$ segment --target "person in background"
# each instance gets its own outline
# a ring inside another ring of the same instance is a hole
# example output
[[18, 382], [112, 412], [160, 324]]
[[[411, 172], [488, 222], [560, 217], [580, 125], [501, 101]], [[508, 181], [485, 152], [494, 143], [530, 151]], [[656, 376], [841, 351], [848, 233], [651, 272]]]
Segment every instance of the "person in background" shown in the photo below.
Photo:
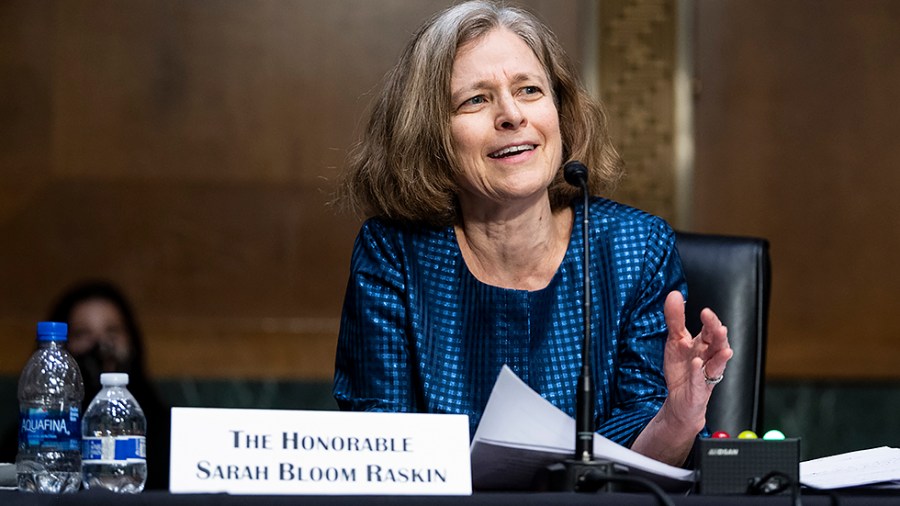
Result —
[[147, 420], [147, 460], [148, 472], [147, 489], [168, 489], [170, 432], [170, 408], [163, 400], [145, 371], [143, 337], [129, 302], [116, 286], [106, 281], [87, 281], [73, 287], [62, 294], [53, 306], [49, 316], [51, 321], [68, 322], [69, 329], [68, 348], [80, 367], [85, 385], [84, 410], [101, 389], [100, 374], [106, 372], [122, 372], [130, 374], [128, 388], [143, 410]]
[[[591, 245], [593, 371], [596, 396], [594, 420], [600, 434], [645, 455], [673, 465], [683, 465], [697, 436], [704, 428], [707, 403], [731, 356], [726, 329], [710, 309], [701, 312], [702, 332], [692, 337], [684, 326], [685, 282], [671, 227], [659, 218], [599, 196], [621, 176], [621, 162], [608, 137], [604, 111], [579, 85], [574, 68], [551, 31], [527, 11], [486, 0], [457, 4], [436, 15], [415, 34], [377, 96], [363, 138], [351, 156], [336, 199], [369, 217], [356, 238], [339, 334], [333, 392], [341, 409], [467, 414], [473, 435], [500, 369], [505, 364], [546, 399], [574, 417], [576, 384], [581, 366], [583, 250], [588, 239]], [[580, 190], [564, 182], [562, 167], [569, 160], [581, 160], [589, 169], [590, 205], [585, 209]], [[590, 238], [583, 237], [580, 224], [587, 212], [591, 218]]]

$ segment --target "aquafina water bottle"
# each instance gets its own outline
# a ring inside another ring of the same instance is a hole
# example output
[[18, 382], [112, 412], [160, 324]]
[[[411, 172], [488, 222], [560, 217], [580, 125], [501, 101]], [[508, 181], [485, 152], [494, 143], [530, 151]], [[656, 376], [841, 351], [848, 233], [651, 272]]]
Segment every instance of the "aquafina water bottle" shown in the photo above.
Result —
[[127, 388], [129, 378], [127, 373], [103, 373], [100, 378], [102, 389], [92, 401], [85, 412], [82, 428], [82, 443], [83, 483], [85, 489], [102, 488], [121, 493], [140, 493], [144, 488], [147, 476], [146, 453], [146, 419], [142, 409]]
[[84, 394], [83, 380], [78, 366], [65, 347], [67, 340], [67, 324], [57, 322], [38, 322], [37, 335], [38, 348], [25, 365], [18, 384], [18, 394], [20, 413], [18, 452], [16, 460], [18, 489], [23, 491], [51, 493], [76, 492], [81, 485], [81, 405]]

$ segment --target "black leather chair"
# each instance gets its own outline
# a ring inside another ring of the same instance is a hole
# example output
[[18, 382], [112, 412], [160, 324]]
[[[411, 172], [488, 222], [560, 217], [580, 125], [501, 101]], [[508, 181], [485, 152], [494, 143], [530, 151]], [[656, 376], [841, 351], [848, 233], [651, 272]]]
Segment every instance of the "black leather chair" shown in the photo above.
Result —
[[761, 427], [764, 395], [764, 378], [770, 284], [770, 262], [767, 240], [758, 238], [713, 235], [677, 232], [676, 242], [682, 261], [688, 286], [688, 299], [686, 305], [686, 323], [693, 336], [700, 331], [699, 313], [705, 306], [713, 309], [728, 329], [730, 343], [734, 354], [727, 367], [724, 380], [717, 385], [710, 400], [707, 413], [707, 427], [712, 431], [724, 430], [734, 437], [743, 430], [759, 431]]

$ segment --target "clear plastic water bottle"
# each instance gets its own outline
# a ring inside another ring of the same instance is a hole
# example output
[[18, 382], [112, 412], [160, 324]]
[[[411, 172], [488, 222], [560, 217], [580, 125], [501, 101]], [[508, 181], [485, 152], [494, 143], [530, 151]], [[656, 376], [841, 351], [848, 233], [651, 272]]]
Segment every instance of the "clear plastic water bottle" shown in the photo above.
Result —
[[65, 347], [67, 340], [67, 324], [57, 322], [39, 322], [37, 326], [38, 349], [27, 362], [19, 379], [18, 394], [20, 413], [18, 454], [16, 460], [18, 489], [29, 492], [54, 493], [76, 492], [81, 485], [81, 405], [84, 394], [83, 380], [77, 364]]
[[92, 401], [85, 412], [82, 428], [82, 443], [83, 483], [85, 489], [103, 488], [120, 493], [140, 493], [144, 488], [147, 476], [146, 455], [146, 419], [142, 409], [127, 388], [129, 378], [127, 373], [103, 373], [100, 378], [102, 389]]

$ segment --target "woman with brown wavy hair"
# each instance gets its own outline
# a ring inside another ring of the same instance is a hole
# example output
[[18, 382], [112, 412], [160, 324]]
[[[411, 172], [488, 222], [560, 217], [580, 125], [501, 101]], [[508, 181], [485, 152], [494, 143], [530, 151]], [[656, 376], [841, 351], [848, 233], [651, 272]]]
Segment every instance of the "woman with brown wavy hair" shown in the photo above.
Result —
[[[671, 227], [658, 218], [599, 196], [621, 176], [621, 162], [609, 140], [603, 110], [579, 85], [574, 69], [552, 33], [532, 15], [520, 9], [486, 1], [457, 4], [436, 15], [415, 34], [377, 96], [365, 134], [350, 159], [338, 198], [367, 216], [354, 248], [337, 352], [334, 392], [341, 409], [468, 414], [473, 434], [500, 368], [505, 364], [550, 402], [572, 415], [581, 360], [583, 251], [590, 244], [593, 382], [596, 387], [594, 420], [600, 434], [646, 455], [673, 464], [682, 464], [705, 421], [706, 404], [731, 355], [725, 328], [709, 309], [702, 312], [703, 330], [695, 339], [685, 330], [683, 302], [686, 286]], [[579, 189], [565, 184], [561, 167], [569, 160], [579, 160], [592, 169], [586, 180], [593, 196], [585, 209]], [[587, 238], [577, 226], [588, 213], [592, 224]]]

